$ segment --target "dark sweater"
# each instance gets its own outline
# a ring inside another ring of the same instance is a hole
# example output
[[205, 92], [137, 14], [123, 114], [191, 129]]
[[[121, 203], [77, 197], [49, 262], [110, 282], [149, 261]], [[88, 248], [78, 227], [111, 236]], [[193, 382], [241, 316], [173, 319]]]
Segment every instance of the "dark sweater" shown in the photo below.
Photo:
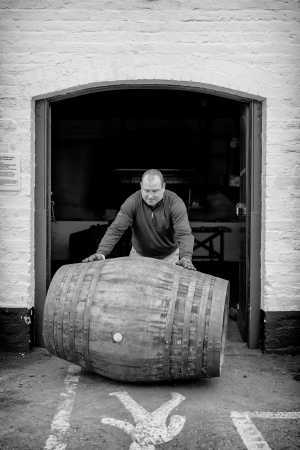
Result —
[[185, 205], [181, 198], [172, 191], [165, 190], [163, 199], [153, 207], [149, 206], [142, 198], [141, 191], [136, 192], [126, 199], [112, 224], [108, 228], [99, 245], [97, 251], [108, 257], [114, 247], [128, 227], [132, 227], [132, 245], [138, 253], [144, 256], [161, 259], [169, 255], [179, 247], [179, 257], [192, 257], [194, 240], [189, 222]]

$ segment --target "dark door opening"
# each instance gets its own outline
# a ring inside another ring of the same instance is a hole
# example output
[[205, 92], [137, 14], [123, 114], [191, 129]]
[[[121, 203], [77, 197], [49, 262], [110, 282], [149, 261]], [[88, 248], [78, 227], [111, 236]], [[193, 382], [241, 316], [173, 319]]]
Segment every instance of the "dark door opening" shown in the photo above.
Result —
[[[48, 126], [48, 139], [42, 140], [48, 143], [48, 182], [45, 188], [48, 192], [48, 236], [46, 252], [49, 258], [48, 271], [48, 284], [55, 271], [63, 264], [76, 262], [95, 251], [100, 238], [127, 196], [139, 188], [140, 175], [148, 168], [158, 168], [163, 172], [168, 188], [180, 195], [186, 204], [195, 239], [193, 261], [198, 270], [228, 279], [232, 285], [230, 303], [233, 309], [240, 308], [246, 323], [239, 321], [243, 337], [247, 339], [247, 322], [249, 299], [245, 269], [249, 254], [245, 258], [246, 236], [239, 212], [245, 178], [249, 184], [249, 167], [245, 167], [245, 177], [241, 167], [246, 159], [251, 122], [242, 122], [246, 111], [250, 112], [250, 102], [184, 89], [155, 87], [106, 90], [55, 101], [48, 102], [48, 120], [43, 114]], [[130, 233], [115, 248], [112, 257], [128, 255], [130, 249]]]
[[[57, 102], [52, 105], [52, 178], [51, 182], [52, 190], [53, 236], [52, 243], [52, 273], [63, 263], [79, 260], [96, 250], [97, 232], [99, 236], [106, 222], [118, 209], [127, 196], [139, 188], [139, 180], [143, 170], [153, 167], [161, 169], [166, 177], [167, 187], [180, 195], [188, 208], [190, 220], [196, 239], [193, 261], [198, 269], [231, 280], [231, 306], [236, 307], [238, 302], [240, 247], [239, 222], [236, 215], [236, 206], [240, 198], [240, 164], [241, 156], [240, 135], [240, 104], [234, 101], [208, 95], [166, 90], [142, 90], [136, 89], [93, 94]], [[113, 256], [124, 256], [129, 247], [124, 244]], [[83, 221], [84, 231], [76, 232]]]

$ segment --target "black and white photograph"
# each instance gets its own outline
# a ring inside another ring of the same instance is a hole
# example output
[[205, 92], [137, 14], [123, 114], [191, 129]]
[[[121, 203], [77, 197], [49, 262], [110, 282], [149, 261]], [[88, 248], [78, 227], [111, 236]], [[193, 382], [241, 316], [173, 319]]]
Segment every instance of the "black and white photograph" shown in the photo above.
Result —
[[300, 15], [300, 0], [0, 0], [0, 450], [295, 450], [300, 448]]

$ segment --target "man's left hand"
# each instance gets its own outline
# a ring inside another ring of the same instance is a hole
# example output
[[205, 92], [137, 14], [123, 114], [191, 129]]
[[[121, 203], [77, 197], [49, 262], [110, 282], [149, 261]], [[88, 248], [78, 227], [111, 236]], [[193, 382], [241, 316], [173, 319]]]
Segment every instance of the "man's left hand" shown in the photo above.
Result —
[[184, 268], [189, 270], [193, 270], [195, 271], [197, 270], [190, 259], [186, 257], [184, 257], [180, 259], [176, 264]]

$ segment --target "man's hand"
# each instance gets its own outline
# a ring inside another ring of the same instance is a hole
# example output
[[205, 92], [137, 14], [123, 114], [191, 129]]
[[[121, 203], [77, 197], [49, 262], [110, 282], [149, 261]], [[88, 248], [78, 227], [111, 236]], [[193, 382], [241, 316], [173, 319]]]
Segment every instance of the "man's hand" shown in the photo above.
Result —
[[82, 260], [82, 262], [86, 262], [99, 261], [103, 261], [105, 260], [105, 256], [103, 254], [99, 253], [94, 253], [96, 254], [93, 254], [86, 258]]
[[195, 271], [197, 270], [190, 259], [186, 257], [184, 257], [180, 259], [176, 264], [184, 268], [189, 270], [193, 270]]

